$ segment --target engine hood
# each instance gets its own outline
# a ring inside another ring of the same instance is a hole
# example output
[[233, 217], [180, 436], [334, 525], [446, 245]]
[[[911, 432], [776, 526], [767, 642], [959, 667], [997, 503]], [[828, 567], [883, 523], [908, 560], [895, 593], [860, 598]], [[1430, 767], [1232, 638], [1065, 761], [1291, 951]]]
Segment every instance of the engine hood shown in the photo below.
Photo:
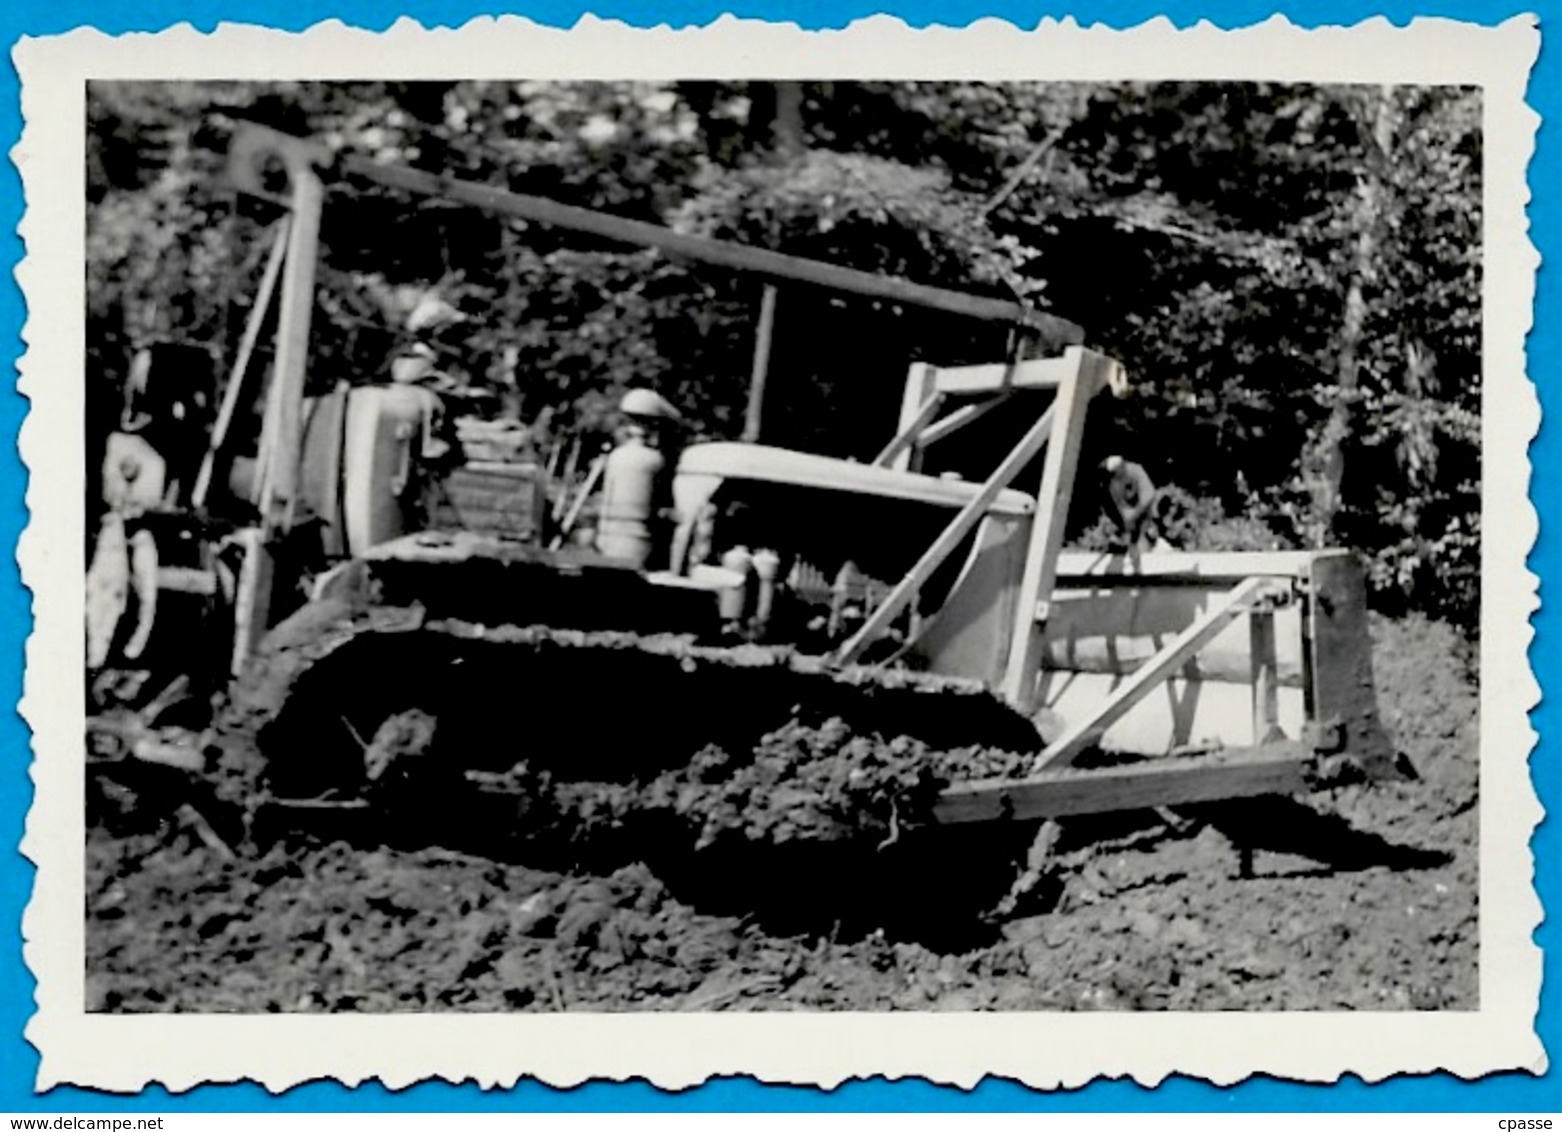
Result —
[[[789, 485], [876, 497], [906, 500], [958, 509], [979, 494], [980, 483], [951, 480], [769, 446], [734, 442], [709, 442], [690, 446], [683, 451], [677, 466], [677, 494], [686, 499], [707, 498], [722, 481], [738, 480]], [[1005, 488], [990, 505], [990, 512], [1011, 515], [1030, 515], [1034, 510], [1034, 499], [1025, 493]]]

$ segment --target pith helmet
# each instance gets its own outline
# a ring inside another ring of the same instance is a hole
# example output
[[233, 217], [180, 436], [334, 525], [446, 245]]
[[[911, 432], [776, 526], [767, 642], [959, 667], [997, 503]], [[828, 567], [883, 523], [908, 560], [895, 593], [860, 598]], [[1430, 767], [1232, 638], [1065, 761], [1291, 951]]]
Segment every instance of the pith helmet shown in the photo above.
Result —
[[681, 414], [668, 400], [652, 390], [637, 388], [626, 391], [619, 405], [620, 411], [627, 416], [675, 421], [681, 421]]

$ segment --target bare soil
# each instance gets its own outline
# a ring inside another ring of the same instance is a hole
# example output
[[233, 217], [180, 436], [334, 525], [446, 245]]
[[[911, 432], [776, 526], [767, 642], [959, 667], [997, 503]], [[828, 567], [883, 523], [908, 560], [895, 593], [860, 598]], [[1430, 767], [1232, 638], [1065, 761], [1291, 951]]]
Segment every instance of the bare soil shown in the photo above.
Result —
[[[1477, 1005], [1477, 694], [1466, 645], [1450, 627], [1420, 619], [1374, 620], [1374, 664], [1384, 722], [1421, 777], [1405, 784], [1348, 787], [1304, 800], [1262, 799], [1182, 810], [1174, 823], [1152, 814], [1067, 822], [1055, 856], [1059, 868], [1012, 917], [989, 917], [1023, 862], [1030, 831], [925, 828], [890, 800], [921, 797], [942, 771], [913, 741], [875, 745], [825, 722], [776, 733], [738, 765], [717, 748], [649, 785], [552, 791], [551, 810], [595, 835], [504, 839], [502, 812], [457, 815], [472, 837], [420, 837], [414, 809], [393, 829], [364, 829], [330, 842], [300, 832], [269, 837], [229, 859], [178, 818], [174, 804], [194, 789], [179, 772], [149, 769], [141, 781], [95, 779], [87, 846], [87, 994], [89, 1010], [138, 1011], [914, 1009], [1474, 1009]], [[1240, 875], [1241, 849], [1252, 851], [1252, 876]], [[1006, 756], [988, 754], [989, 771], [1006, 770]]]

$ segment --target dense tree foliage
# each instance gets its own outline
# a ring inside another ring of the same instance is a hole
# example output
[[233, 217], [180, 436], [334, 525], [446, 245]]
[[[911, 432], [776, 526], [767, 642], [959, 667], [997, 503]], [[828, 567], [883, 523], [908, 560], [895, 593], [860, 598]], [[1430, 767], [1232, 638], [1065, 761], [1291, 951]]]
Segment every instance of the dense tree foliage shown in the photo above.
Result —
[[[88, 403], [112, 415], [129, 346], [156, 337], [201, 344], [218, 366], [231, 360], [264, 258], [270, 207], [236, 197], [220, 177], [227, 137], [240, 119], [322, 137], [341, 148], [675, 227], [974, 292], [1026, 299], [1085, 325], [1090, 341], [1130, 367], [1135, 395], [1103, 408], [1086, 459], [1117, 449], [1135, 457], [1182, 498], [1186, 539], [1211, 546], [1348, 544], [1368, 555], [1379, 600], [1474, 619], [1479, 565], [1481, 108], [1476, 90], [1239, 84], [617, 83], [95, 84], [89, 92]], [[568, 426], [596, 429], [619, 391], [633, 382], [658, 385], [712, 435], [735, 436], [741, 426], [760, 283], [751, 278], [348, 182], [334, 186], [326, 214], [313, 371], [316, 380], [377, 380], [407, 339], [407, 304], [434, 292], [465, 314], [433, 339], [444, 369], [469, 388], [495, 391], [525, 417], [551, 407]], [[765, 439], [863, 458], [892, 430], [907, 362], [995, 360], [1012, 348], [1013, 329], [788, 286], [781, 293]], [[1096, 517], [1087, 491], [1073, 518], [1082, 535]]]

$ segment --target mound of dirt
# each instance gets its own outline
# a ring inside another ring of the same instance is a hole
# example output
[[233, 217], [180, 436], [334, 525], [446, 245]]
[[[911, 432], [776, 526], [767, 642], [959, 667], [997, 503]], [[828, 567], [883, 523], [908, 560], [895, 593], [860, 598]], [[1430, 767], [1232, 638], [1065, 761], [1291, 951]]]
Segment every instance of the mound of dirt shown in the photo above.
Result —
[[524, 762], [504, 773], [474, 776], [487, 790], [526, 799], [527, 825], [534, 836], [546, 829], [580, 832], [664, 813], [687, 828], [697, 850], [725, 840], [782, 844], [797, 840], [830, 841], [870, 838], [881, 843], [930, 824], [933, 803], [948, 784], [978, 778], [1023, 776], [1034, 757], [981, 747], [934, 751], [925, 743], [905, 735], [889, 739], [855, 733], [846, 720], [832, 718], [816, 726], [794, 721], [763, 736], [752, 750], [731, 750], [709, 743], [685, 765], [662, 772], [644, 783], [612, 783], [562, 778]]

